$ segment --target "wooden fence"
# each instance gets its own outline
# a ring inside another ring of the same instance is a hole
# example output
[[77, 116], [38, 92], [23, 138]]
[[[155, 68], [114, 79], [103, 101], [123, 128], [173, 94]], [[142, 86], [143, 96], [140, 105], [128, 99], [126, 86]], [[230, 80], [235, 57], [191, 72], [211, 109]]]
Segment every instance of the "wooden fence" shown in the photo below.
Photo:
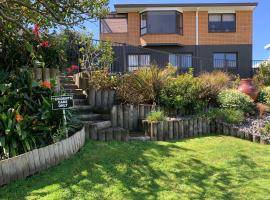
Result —
[[116, 105], [112, 107], [111, 112], [111, 117], [112, 127], [120, 127], [130, 131], [135, 131], [142, 130], [142, 120], [146, 118], [146, 116], [152, 111], [157, 110], [160, 108], [158, 106], [152, 105], [141, 104], [139, 105], [124, 105], [120, 104], [122, 105]]
[[33, 68], [33, 78], [37, 81], [44, 80], [42, 81], [47, 80], [48, 80], [48, 81], [52, 79], [54, 79], [54, 81], [59, 74], [59, 70], [54, 68]]
[[50, 167], [57, 165], [63, 161], [63, 160], [67, 159], [79, 151], [80, 148], [84, 145], [85, 141], [85, 132], [84, 128], [79, 131], [72, 136], [57, 143], [25, 153], [15, 157], [8, 159], [0, 161], [0, 186], [11, 182], [20, 179], [24, 178], [49, 168]]
[[188, 119], [182, 119], [168, 120], [161, 122], [148, 122], [147, 120], [143, 120], [143, 128], [146, 136], [150, 136], [151, 140], [156, 140], [161, 141], [182, 139], [185, 138], [198, 137], [211, 134], [221, 134], [225, 135], [238, 137], [244, 139], [254, 142], [264, 144], [270, 144], [270, 138], [260, 135], [255, 135], [241, 131], [236, 127], [230, 124], [226, 124], [226, 123], [214, 120], [210, 120], [206, 118], [190, 118]]

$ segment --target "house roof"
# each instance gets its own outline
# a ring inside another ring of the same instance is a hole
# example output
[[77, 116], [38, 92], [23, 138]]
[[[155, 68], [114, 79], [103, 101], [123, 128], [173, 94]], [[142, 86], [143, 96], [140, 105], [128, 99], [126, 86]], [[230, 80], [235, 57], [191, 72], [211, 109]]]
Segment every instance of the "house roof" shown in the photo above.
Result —
[[180, 4], [176, 3], [162, 4], [115, 4], [114, 7], [117, 8], [129, 8], [146, 7], [218, 7], [223, 6], [221, 7], [228, 6], [256, 6], [259, 4], [256, 2], [248, 2], [246, 3], [184, 3]]
[[199, 8], [203, 10], [205, 10], [216, 8], [223, 9], [221, 8], [230, 9], [250, 10], [252, 10], [259, 4], [256, 2], [248, 2], [244, 3], [172, 3], [152, 4], [115, 4], [114, 6], [118, 14], [119, 13], [124, 13], [136, 11], [141, 11], [144, 9], [151, 8], [155, 9], [170, 8], [180, 8], [184, 10], [193, 10]]

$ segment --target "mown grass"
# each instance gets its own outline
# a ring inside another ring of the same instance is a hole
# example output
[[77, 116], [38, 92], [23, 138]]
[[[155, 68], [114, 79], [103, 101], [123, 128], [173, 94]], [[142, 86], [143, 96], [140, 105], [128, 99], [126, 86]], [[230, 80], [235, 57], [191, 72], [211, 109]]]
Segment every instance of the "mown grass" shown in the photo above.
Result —
[[56, 167], [31, 177], [0, 188], [0, 199], [58, 199], [114, 199], [118, 200], [123, 199], [178, 199], [211, 199], [215, 200], [224, 199], [239, 199], [243, 200], [250, 199], [270, 199], [270, 147], [252, 143], [237, 138], [218, 136], [210, 136], [208, 137], [198, 138], [175, 142], [135, 142], [127, 143], [113, 142], [109, 143], [97, 142], [88, 142], [82, 151], [69, 160]]

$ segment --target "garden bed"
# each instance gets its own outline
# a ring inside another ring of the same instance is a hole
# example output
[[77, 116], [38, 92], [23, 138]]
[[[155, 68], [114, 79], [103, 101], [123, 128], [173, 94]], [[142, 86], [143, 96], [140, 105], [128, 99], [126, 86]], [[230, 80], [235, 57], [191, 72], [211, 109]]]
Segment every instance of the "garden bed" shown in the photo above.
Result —
[[186, 138], [198, 137], [207, 135], [212, 134], [220, 134], [237, 137], [257, 143], [266, 144], [270, 144], [270, 137], [251, 132], [245, 131], [241, 128], [218, 120], [211, 120], [207, 118], [194, 117], [192, 118], [178, 118], [172, 119], [168, 118], [164, 121], [153, 122], [145, 120], [143, 121], [143, 125], [144, 131], [146, 136], [148, 136], [153, 140], [163, 141], [183, 139]]
[[63, 161], [63, 160], [67, 159], [72, 155], [78, 152], [80, 148], [84, 145], [85, 139], [85, 132], [84, 128], [70, 137], [61, 141], [42, 148], [36, 149], [32, 151], [22, 154], [18, 156], [7, 159], [0, 161], [0, 186], [9, 183], [18, 179], [24, 178], [31, 175], [49, 168], [50, 167], [57, 165]]
[[268, 113], [267, 113], [261, 118], [260, 118], [257, 116], [255, 116], [247, 117], [244, 122], [236, 126], [240, 129], [238, 130], [255, 135], [261, 135], [261, 129], [264, 128], [265, 125], [270, 122], [270, 114]]

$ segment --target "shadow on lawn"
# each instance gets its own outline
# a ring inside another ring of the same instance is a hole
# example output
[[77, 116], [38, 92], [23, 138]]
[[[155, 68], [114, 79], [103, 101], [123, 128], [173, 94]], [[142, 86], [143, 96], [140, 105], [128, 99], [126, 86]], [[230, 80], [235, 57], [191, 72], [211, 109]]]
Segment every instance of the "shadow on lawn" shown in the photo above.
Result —
[[[182, 195], [196, 199], [204, 199], [206, 195], [214, 199], [234, 199], [239, 195], [235, 192], [232, 192], [232, 187], [237, 187], [240, 183], [245, 183], [255, 176], [252, 171], [257, 165], [248, 157], [241, 154], [230, 164], [233, 169], [220, 168], [204, 163], [198, 158], [193, 150], [184, 148], [173, 143], [166, 143], [148, 142], [120, 143], [114, 142], [110, 143], [90, 142], [83, 149], [83, 151], [61, 165], [49, 171], [18, 182], [2, 188], [0, 191], [0, 199], [5, 199], [8, 194], [7, 199], [12, 199], [16, 196], [24, 199], [28, 196], [35, 198], [43, 197], [64, 188], [68, 194], [64, 194], [64, 198], [69, 199], [73, 197], [80, 197], [80, 199], [109, 199], [117, 193], [126, 199], [144, 199], [148, 197], [152, 199], [159, 199], [158, 193], [165, 191], [170, 191], [176, 193], [179, 198]], [[184, 159], [180, 157], [175, 158], [175, 153], [191, 155]], [[178, 159], [176, 162], [166, 163], [167, 158]], [[167, 171], [163, 171], [161, 165], [170, 165]], [[56, 184], [55, 188], [47, 190], [43, 188]], [[247, 175], [245, 170], [251, 170]], [[239, 167], [245, 171], [238, 170]], [[15, 188], [20, 188], [19, 192]], [[186, 187], [189, 188], [187, 193]], [[91, 197], [87, 193], [91, 193]]]

